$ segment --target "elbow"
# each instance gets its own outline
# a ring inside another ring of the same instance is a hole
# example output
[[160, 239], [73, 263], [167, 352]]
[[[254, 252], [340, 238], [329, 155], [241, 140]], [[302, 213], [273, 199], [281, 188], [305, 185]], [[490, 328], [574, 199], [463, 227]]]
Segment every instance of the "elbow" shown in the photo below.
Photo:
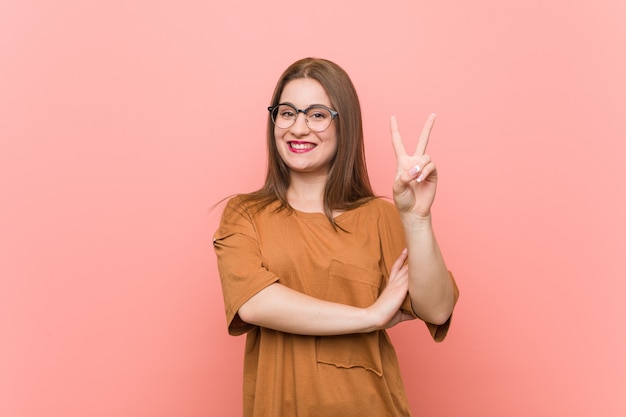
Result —
[[413, 303], [413, 309], [417, 316], [424, 321], [431, 324], [440, 326], [448, 322], [453, 312], [454, 304], [447, 306], [432, 307], [427, 309], [423, 308], [419, 309], [414, 308], [419, 304]]
[[446, 310], [433, 315], [427, 320], [424, 321], [428, 321], [427, 322], [438, 326], [446, 324], [450, 318], [452, 314], [451, 310], [448, 311]]
[[242, 304], [238, 311], [239, 318], [248, 324], [257, 325], [261, 325], [262, 318], [267, 315], [267, 308], [263, 308], [269, 304], [271, 299], [268, 299], [270, 289], [275, 287], [272, 285], [263, 289]]
[[255, 314], [255, 310], [253, 305], [250, 304], [254, 304], [249, 300], [240, 307], [238, 311], [239, 318], [246, 323], [251, 324], [256, 324]]
[[277, 283], [273, 283], [258, 292], [249, 299], [239, 308], [238, 313], [240, 319], [249, 324], [261, 326], [265, 325], [270, 320], [275, 316], [275, 312], [276, 298], [280, 299], [281, 292], [281, 288]]
[[433, 312], [430, 323], [437, 325], [443, 325], [447, 323], [450, 319], [452, 315], [454, 309], [455, 303], [455, 299], [451, 299], [443, 303], [435, 310]]
[[[429, 323], [440, 326], [446, 324], [450, 319], [453, 313], [459, 294], [456, 284], [452, 281], [450, 290], [433, 299], [433, 298], [423, 296], [419, 297], [413, 297], [413, 292], [411, 295], [412, 306], [415, 313], [423, 320]], [[417, 294], [421, 294], [423, 293], [418, 291]]]

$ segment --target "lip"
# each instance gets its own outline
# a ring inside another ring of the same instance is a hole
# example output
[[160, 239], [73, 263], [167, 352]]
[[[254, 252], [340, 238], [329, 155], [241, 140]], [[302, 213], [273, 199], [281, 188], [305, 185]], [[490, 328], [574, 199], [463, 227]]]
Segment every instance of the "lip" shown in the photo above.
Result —
[[304, 141], [288, 141], [287, 144], [288, 144], [288, 148], [290, 152], [297, 153], [306, 153], [311, 151], [316, 148], [317, 145], [313, 143]]

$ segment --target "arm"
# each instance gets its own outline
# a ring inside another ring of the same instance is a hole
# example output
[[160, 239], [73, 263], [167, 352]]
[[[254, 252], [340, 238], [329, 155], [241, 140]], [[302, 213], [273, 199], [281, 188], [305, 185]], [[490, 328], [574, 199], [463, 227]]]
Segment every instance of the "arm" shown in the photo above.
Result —
[[437, 182], [437, 173], [436, 168], [429, 155], [425, 154], [427, 143], [435, 118], [433, 113], [427, 121], [418, 142], [415, 155], [407, 155], [398, 128], [397, 119], [391, 118], [391, 135], [398, 166], [396, 178], [393, 187], [394, 200], [404, 226], [407, 242], [409, 265], [409, 292], [413, 308], [416, 314], [425, 321], [434, 324], [444, 324], [451, 315], [457, 296], [455, 287], [444, 261], [433, 230], [430, 210], [434, 200]]
[[320, 300], [299, 292], [277, 283], [265, 287], [240, 307], [239, 315], [242, 320], [248, 323], [285, 332], [307, 335], [334, 335], [356, 333], [364, 333], [391, 327], [400, 322], [413, 318], [399, 311], [407, 292], [408, 284], [408, 267], [403, 265], [407, 255], [405, 250], [393, 265], [388, 284], [374, 304], [366, 309]]
[[413, 309], [418, 316], [427, 322], [438, 325], [444, 324], [450, 318], [456, 299], [454, 285], [436, 240], [430, 217], [424, 218], [409, 218], [405, 216], [401, 216], [405, 229], [409, 251], [409, 292]]

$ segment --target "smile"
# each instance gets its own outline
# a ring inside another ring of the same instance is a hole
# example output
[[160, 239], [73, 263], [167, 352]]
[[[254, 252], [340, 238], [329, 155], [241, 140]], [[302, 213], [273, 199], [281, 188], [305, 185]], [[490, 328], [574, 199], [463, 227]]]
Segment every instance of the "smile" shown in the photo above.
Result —
[[307, 142], [295, 142], [289, 141], [288, 144], [291, 151], [296, 152], [306, 152], [311, 150], [317, 146], [317, 145]]

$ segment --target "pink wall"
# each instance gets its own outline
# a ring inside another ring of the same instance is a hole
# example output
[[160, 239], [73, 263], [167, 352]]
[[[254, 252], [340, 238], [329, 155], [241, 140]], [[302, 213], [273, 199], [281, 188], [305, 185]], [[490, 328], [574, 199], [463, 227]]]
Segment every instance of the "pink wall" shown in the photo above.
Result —
[[243, 339], [227, 336], [211, 238], [220, 213], [210, 207], [225, 196], [259, 187], [264, 173], [264, 110], [279, 73], [296, 58], [312, 55], [334, 59], [352, 75], [363, 102], [369, 167], [377, 192], [388, 193], [395, 166], [388, 133], [388, 116], [397, 114], [406, 140], [413, 143], [428, 112], [440, 115], [429, 148], [440, 169], [441, 182], [434, 212], [439, 239], [463, 292], [449, 339], [440, 346], [430, 342], [423, 327], [405, 323], [393, 331], [413, 409], [419, 416], [622, 416], [626, 414], [625, 260], [626, 162], [626, 5], [622, 0], [429, 2], [412, 0], [377, 2], [321, 0], [313, 3], [198, 1], [24, 1], [0, 1], [0, 415], [9, 417], [88, 416], [239, 416]]

